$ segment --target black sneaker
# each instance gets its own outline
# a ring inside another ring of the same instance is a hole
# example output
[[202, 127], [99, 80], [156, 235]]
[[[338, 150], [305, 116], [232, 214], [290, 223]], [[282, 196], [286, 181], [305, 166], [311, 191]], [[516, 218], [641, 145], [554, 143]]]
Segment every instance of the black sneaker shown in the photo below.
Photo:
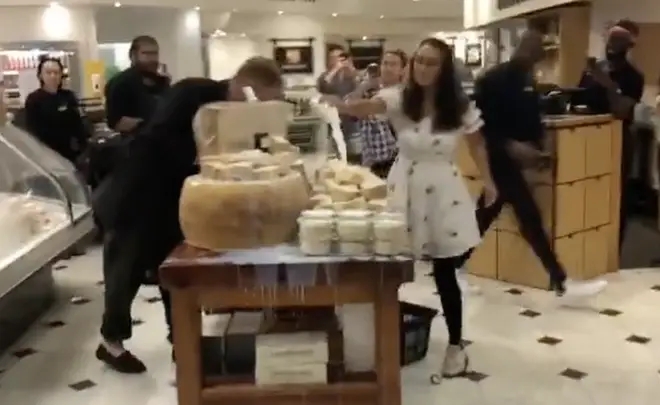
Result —
[[124, 351], [120, 356], [114, 356], [109, 352], [105, 346], [101, 344], [96, 351], [96, 358], [104, 363], [112, 369], [120, 373], [127, 374], [138, 374], [146, 372], [146, 365], [129, 351]]

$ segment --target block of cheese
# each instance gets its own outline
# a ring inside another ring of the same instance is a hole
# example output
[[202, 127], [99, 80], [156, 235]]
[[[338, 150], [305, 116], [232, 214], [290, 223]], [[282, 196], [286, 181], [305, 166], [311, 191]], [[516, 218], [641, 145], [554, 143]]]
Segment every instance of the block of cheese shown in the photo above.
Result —
[[291, 144], [286, 137], [278, 135], [269, 135], [264, 141], [269, 152], [274, 154], [278, 153], [291, 152], [299, 152], [298, 148]]
[[218, 180], [252, 180], [254, 177], [253, 166], [248, 162], [241, 162], [226, 164], [220, 162], [206, 161], [201, 164], [200, 175], [206, 178]]
[[371, 179], [361, 184], [360, 189], [360, 194], [368, 200], [385, 199], [387, 198], [387, 186], [386, 182], [379, 178]]
[[280, 367], [257, 367], [255, 370], [255, 385], [260, 386], [297, 384], [327, 384], [327, 365], [324, 363], [314, 363], [312, 364], [304, 364], [284, 365]]
[[341, 185], [333, 180], [329, 179], [325, 181], [325, 186], [328, 195], [332, 198], [333, 202], [346, 202], [358, 197], [360, 195], [360, 191], [357, 186], [353, 185]]
[[255, 180], [272, 180], [282, 176], [284, 174], [281, 166], [263, 166], [253, 170]]
[[323, 205], [328, 206], [332, 204], [332, 200], [330, 196], [325, 194], [318, 194], [313, 196], [312, 196], [310, 200], [311, 206], [315, 208], [319, 206], [319, 205]]
[[180, 224], [186, 240], [190, 245], [206, 249], [219, 251], [237, 249], [248, 249], [275, 245], [288, 242], [294, 232], [296, 220], [302, 211], [307, 208], [310, 197], [306, 183], [300, 174], [293, 172], [288, 175], [271, 180], [233, 182], [207, 179], [199, 175], [189, 176], [184, 183], [180, 200]]
[[343, 209], [349, 210], [366, 210], [368, 207], [366, 199], [363, 197], [359, 197], [344, 203]]
[[289, 151], [290, 152], [282, 152], [276, 153], [272, 155], [274, 160], [279, 164], [284, 165], [292, 165], [300, 159], [300, 155], [297, 153]]
[[363, 176], [361, 172], [356, 167], [347, 165], [336, 172], [334, 179], [337, 183], [342, 184], [360, 185], [363, 181]]
[[254, 179], [255, 173], [253, 164], [246, 162], [240, 162], [238, 163], [233, 163], [226, 166], [227, 176], [231, 179], [237, 181], [250, 180]]
[[387, 201], [383, 199], [381, 200], [372, 200], [367, 202], [367, 209], [372, 210], [370, 211], [380, 212], [384, 211], [387, 207]]

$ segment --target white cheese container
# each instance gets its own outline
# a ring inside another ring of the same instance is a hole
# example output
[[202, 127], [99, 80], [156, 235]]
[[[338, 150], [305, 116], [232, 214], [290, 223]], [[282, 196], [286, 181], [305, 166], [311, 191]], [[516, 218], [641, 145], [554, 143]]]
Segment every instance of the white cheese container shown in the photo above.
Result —
[[298, 219], [299, 231], [299, 240], [301, 251], [307, 255], [330, 255], [332, 248], [332, 242], [335, 237], [335, 212], [331, 210], [309, 210], [301, 213]]
[[387, 212], [379, 214], [374, 218], [373, 222], [374, 242], [373, 246], [374, 252], [379, 255], [397, 255], [405, 252], [408, 238], [407, 233], [407, 227], [403, 214]]
[[365, 256], [369, 254], [369, 244], [365, 242], [339, 242], [339, 251], [341, 255], [346, 256]]
[[332, 241], [330, 240], [325, 241], [305, 240], [300, 240], [300, 249], [303, 254], [310, 256], [327, 256], [331, 254], [332, 250]]
[[371, 212], [366, 210], [345, 210], [338, 213], [336, 224], [337, 229], [337, 233], [340, 243], [366, 243], [370, 241], [372, 232]]

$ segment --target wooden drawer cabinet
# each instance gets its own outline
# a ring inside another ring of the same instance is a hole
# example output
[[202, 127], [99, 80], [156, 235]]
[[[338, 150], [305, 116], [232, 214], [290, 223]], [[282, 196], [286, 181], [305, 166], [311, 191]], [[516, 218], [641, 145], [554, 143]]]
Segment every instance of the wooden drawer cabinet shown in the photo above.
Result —
[[574, 279], [583, 279], [584, 256], [583, 252], [585, 239], [585, 233], [580, 232], [560, 238], [554, 240], [554, 246], [555, 253], [559, 261], [564, 267], [569, 278]]
[[556, 163], [556, 174], [555, 179], [557, 183], [563, 183], [576, 181], [585, 177], [586, 169], [586, 164], [585, 160], [586, 152], [586, 134], [589, 132], [588, 127], [575, 127], [577, 128], [561, 129], [556, 131], [555, 136], [554, 143]]
[[554, 237], [558, 238], [575, 233], [584, 229], [585, 197], [585, 181], [557, 185], [555, 190], [556, 194], [555, 198], [554, 219]]
[[595, 229], [589, 230], [584, 233], [584, 261], [581, 279], [590, 279], [601, 276], [609, 271], [608, 258], [607, 252], [608, 250], [609, 234], [611, 227], [607, 225]]
[[507, 282], [515, 284], [544, 289], [549, 288], [549, 279], [543, 267], [536, 257], [531, 248], [520, 234], [503, 231], [499, 231], [497, 242], [498, 247], [497, 251], [498, 279]]
[[[540, 185], [536, 185], [532, 190], [536, 203], [540, 210], [545, 230], [548, 234], [552, 231], [553, 211], [553, 201], [552, 186]], [[503, 208], [502, 213], [497, 223], [498, 229], [500, 229], [512, 232], [519, 232], [519, 225], [514, 212], [510, 205], [505, 204]]]
[[610, 208], [611, 184], [611, 177], [608, 175], [594, 178], [585, 179], [584, 226], [588, 229], [607, 224], [610, 222]]
[[607, 126], [601, 126], [585, 127], [586, 147], [586, 163], [585, 172], [587, 177], [597, 176], [611, 173], [612, 167], [612, 132], [609, 125]]

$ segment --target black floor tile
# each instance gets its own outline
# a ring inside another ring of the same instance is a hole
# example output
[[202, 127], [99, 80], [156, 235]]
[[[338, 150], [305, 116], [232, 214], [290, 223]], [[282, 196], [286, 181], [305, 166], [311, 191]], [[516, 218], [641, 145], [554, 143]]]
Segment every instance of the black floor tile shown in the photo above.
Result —
[[102, 280], [98, 281], [96, 283], [97, 286], [102, 286], [106, 283]]
[[12, 355], [20, 359], [30, 356], [36, 353], [37, 353], [37, 351], [31, 348], [25, 348], [13, 352]]
[[138, 326], [143, 324], [144, 322], [143, 320], [139, 319], [132, 319], [132, 325], [134, 326]]
[[489, 377], [489, 375], [482, 373], [474, 371], [470, 371], [466, 376], [467, 379], [474, 382], [480, 382]]
[[600, 311], [598, 312], [602, 315], [608, 316], [610, 317], [614, 317], [618, 316], [622, 314], [622, 312], [615, 309], [608, 308]]
[[660, 285], [655, 285], [651, 287], [652, 290], [660, 292]]
[[630, 336], [625, 340], [631, 343], [642, 344], [646, 344], [650, 342], [651, 340], [650, 338], [633, 334], [633, 335]]
[[52, 329], [61, 327], [65, 325], [64, 321], [56, 320], [55, 321], [51, 321], [46, 323], [45, 326]]
[[512, 288], [504, 291], [507, 293], [513, 295], [522, 295], [523, 293], [523, 291], [519, 289], [515, 288]]
[[52, 268], [57, 271], [58, 270], [63, 270], [68, 268], [68, 266], [63, 264], [59, 264], [61, 265], [57, 265]]
[[519, 315], [530, 318], [535, 318], [541, 315], [541, 313], [531, 310], [527, 309], [519, 313]]
[[585, 378], [588, 374], [581, 371], [569, 368], [567, 368], [558, 375], [577, 381], [579, 381]]
[[95, 387], [96, 385], [97, 384], [90, 380], [83, 380], [69, 385], [70, 388], [74, 390], [79, 392], [82, 391]]
[[462, 347], [467, 347], [473, 344], [473, 341], [465, 339], [464, 338], [461, 342], [461, 344], [464, 346]]
[[551, 346], [554, 346], [562, 342], [562, 339], [557, 338], [549, 336], [544, 336], [536, 341], [540, 343]]
[[146, 299], [145, 298], [145, 302], [150, 303], [155, 303], [160, 302], [162, 301], [161, 297], [150, 297]]

